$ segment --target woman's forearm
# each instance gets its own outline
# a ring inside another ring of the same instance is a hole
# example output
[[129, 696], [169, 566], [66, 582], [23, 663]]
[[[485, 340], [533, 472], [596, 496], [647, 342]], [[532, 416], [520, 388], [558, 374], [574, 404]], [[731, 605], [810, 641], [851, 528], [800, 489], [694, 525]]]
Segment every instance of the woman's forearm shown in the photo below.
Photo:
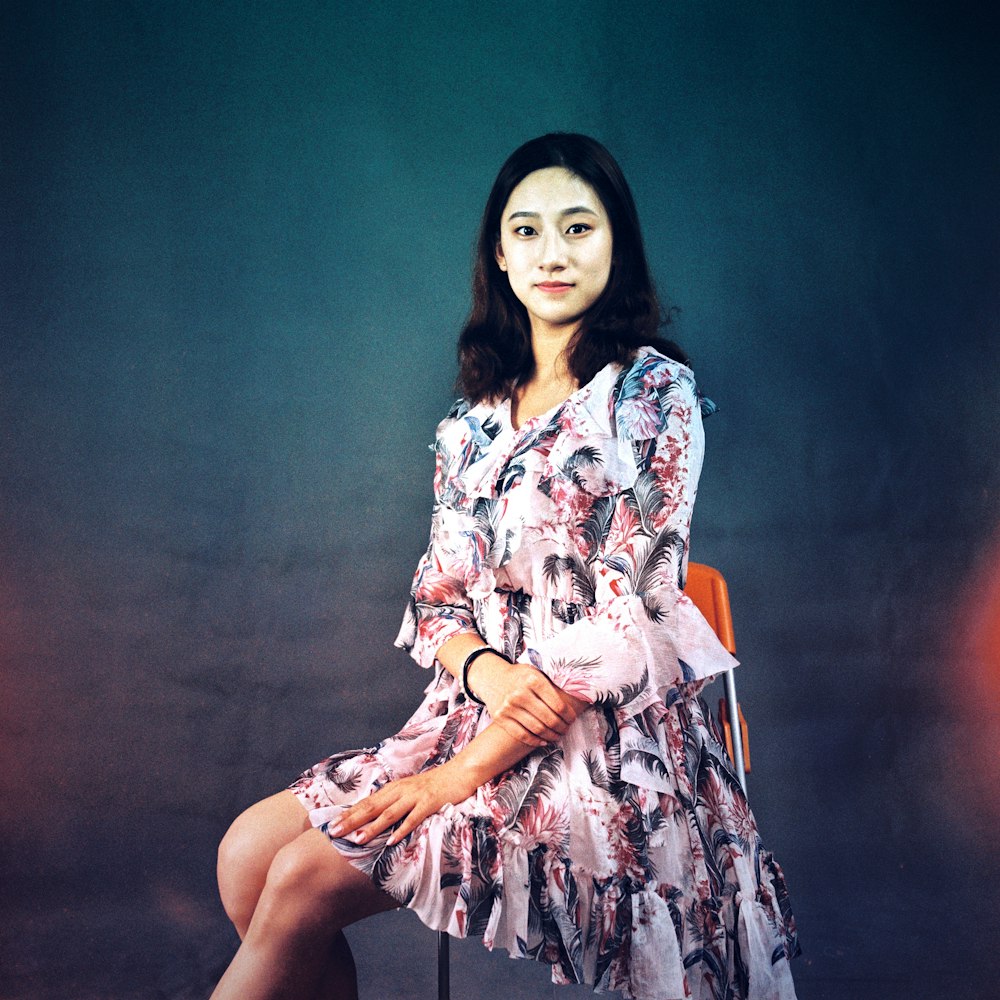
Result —
[[[437, 652], [436, 657], [447, 672], [461, 682], [463, 665], [468, 655], [477, 649], [488, 645], [478, 632], [464, 632], [453, 637], [441, 645]], [[484, 656], [493, 656], [502, 662], [502, 658], [497, 654], [484, 654]]]
[[[346, 810], [328, 831], [331, 836], [349, 836], [361, 844], [397, 824], [387, 843], [394, 844], [410, 833], [423, 819], [450, 803], [460, 802], [474, 794], [478, 788], [515, 765], [532, 750], [558, 740], [587, 704], [555, 687], [544, 675], [526, 664], [511, 664], [497, 655], [499, 674], [514, 679], [513, 690], [501, 699], [494, 696], [499, 687], [486, 670], [481, 675], [491, 721], [463, 749], [446, 762], [413, 775], [395, 780]], [[449, 672], [459, 676], [468, 653], [484, 644], [478, 634], [462, 634], [443, 644], [436, 656]]]
[[459, 803], [475, 794], [477, 789], [513, 766], [534, 748], [508, 735], [498, 724], [490, 724], [461, 751], [444, 763], [409, 776], [390, 781], [375, 792], [345, 810], [326, 830], [331, 837], [347, 837], [357, 843], [365, 843], [396, 825], [387, 842], [388, 846], [398, 843], [428, 816], [439, 811], [446, 804]]
[[[534, 748], [514, 738], [500, 726], [491, 724], [483, 730], [461, 751], [449, 762], [456, 770], [460, 770], [477, 788], [516, 764]], [[437, 651], [437, 658], [444, 668], [460, 682], [463, 664], [470, 653], [486, 644], [478, 633], [462, 633], [445, 642]]]
[[586, 704], [569, 696], [532, 665], [518, 662], [512, 663], [495, 651], [483, 652], [484, 647], [489, 648], [478, 633], [463, 633], [451, 638], [438, 649], [436, 657], [446, 670], [461, 682], [465, 693], [485, 705], [494, 723], [506, 731], [507, 735], [527, 748], [543, 746], [558, 740]]
[[[447, 765], [460, 769], [464, 776], [477, 788], [514, 766], [531, 751], [552, 740], [539, 738], [527, 742], [524, 727], [505, 727], [506, 718], [498, 718], [476, 735]], [[462, 668], [467, 655], [486, 644], [478, 633], [463, 633], [446, 642], [438, 651], [437, 657], [447, 671], [461, 681]], [[552, 690], [558, 700], [557, 709], [563, 718], [556, 721], [557, 731], [550, 733], [558, 738], [588, 704], [567, 694], [531, 668], [519, 667], [534, 673], [536, 679]], [[489, 663], [489, 653], [476, 659], [486, 670], [497, 665], [502, 673], [510, 672], [513, 665], [497, 655], [498, 664]], [[479, 676], [484, 680], [484, 694], [493, 694], [492, 687], [485, 687], [487, 676], [484, 670]], [[519, 739], [510, 730], [521, 733]]]
[[536, 748], [525, 744], [511, 736], [500, 725], [490, 724], [473, 738], [468, 745], [442, 766], [460, 772], [472, 787], [472, 791], [511, 768]]

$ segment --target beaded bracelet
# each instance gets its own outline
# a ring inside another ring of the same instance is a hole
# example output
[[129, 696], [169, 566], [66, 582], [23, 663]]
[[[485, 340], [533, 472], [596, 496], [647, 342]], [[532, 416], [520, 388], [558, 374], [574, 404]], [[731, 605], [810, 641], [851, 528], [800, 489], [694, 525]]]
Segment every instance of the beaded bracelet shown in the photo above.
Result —
[[486, 703], [471, 691], [468, 682], [468, 674], [471, 664], [480, 656], [487, 653], [492, 653], [510, 662], [505, 656], [488, 645], [484, 645], [475, 649], [467, 655], [463, 664], [461, 675], [461, 689], [466, 698], [484, 707]]

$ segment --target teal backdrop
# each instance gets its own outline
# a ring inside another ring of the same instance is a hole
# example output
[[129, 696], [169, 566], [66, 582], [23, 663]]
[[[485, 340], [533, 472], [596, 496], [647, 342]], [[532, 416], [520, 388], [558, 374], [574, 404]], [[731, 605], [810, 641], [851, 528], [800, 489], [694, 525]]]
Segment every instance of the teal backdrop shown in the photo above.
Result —
[[[428, 528], [433, 430], [453, 398], [455, 336], [467, 309], [472, 237], [495, 170], [517, 144], [547, 130], [587, 131], [618, 156], [636, 194], [652, 267], [704, 391], [717, 401], [692, 537], [692, 558], [719, 566], [730, 581], [752, 750], [751, 805], [790, 882], [805, 954], [794, 966], [801, 999], [997, 996], [1000, 647], [991, 624], [1000, 618], [1000, 381], [997, 30], [990, 4], [718, 2], [532, 4], [293, 2], [13, 3], [0, 12], [0, 662], [1, 993], [10, 1000], [206, 997], [235, 944], [214, 893], [214, 846], [234, 815], [331, 751], [373, 743], [403, 722], [429, 678], [391, 645]], [[398, 913], [354, 934], [368, 997], [432, 996], [433, 936]], [[550, 996], [545, 970], [488, 956], [476, 946], [458, 950], [480, 997]]]

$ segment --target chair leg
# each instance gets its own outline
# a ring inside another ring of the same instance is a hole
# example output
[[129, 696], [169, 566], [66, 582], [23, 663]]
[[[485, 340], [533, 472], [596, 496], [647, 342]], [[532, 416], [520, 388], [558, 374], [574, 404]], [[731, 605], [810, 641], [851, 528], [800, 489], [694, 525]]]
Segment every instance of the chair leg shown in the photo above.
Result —
[[745, 794], [747, 789], [745, 766], [743, 752], [743, 733], [739, 715], [734, 676], [731, 669], [724, 673], [725, 696], [732, 735], [734, 764], [740, 782]]
[[443, 931], [438, 931], [438, 1000], [450, 1000], [450, 976], [449, 953], [449, 935]]

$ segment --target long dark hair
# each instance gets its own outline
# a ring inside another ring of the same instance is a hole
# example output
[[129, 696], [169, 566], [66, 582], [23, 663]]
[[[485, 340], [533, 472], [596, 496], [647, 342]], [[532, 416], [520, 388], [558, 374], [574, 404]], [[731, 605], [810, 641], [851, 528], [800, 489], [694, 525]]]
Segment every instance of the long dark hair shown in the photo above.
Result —
[[689, 359], [678, 346], [658, 333], [671, 319], [661, 308], [648, 268], [634, 199], [620, 168], [606, 148], [591, 137], [570, 133], [551, 133], [524, 143], [504, 162], [489, 194], [475, 247], [472, 308], [458, 342], [460, 391], [473, 403], [506, 395], [532, 374], [534, 367], [528, 313], [513, 293], [506, 275], [499, 269], [495, 255], [500, 236], [501, 214], [514, 188], [531, 172], [549, 167], [560, 166], [593, 187], [609, 217], [612, 235], [612, 268], [606, 288], [585, 315], [567, 350], [568, 369], [580, 386], [585, 384], [609, 362], [628, 363], [639, 347], [650, 346], [685, 364]]

